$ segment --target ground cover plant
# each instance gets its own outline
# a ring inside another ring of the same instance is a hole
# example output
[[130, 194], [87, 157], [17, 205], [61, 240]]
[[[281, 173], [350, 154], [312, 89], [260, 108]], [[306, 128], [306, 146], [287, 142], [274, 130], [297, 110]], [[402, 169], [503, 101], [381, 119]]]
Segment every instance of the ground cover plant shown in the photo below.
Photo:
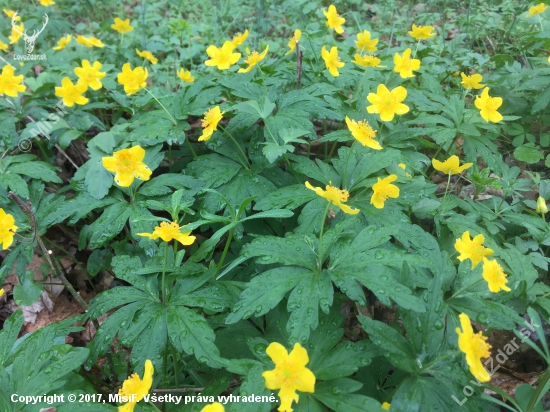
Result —
[[546, 5], [514, 2], [440, 2], [282, 1], [128, 2], [42, 0], [32, 3], [0, 2], [0, 138], [0, 280], [0, 411], [239, 411], [540, 411], [549, 409], [550, 373], [550, 281], [548, 275], [550, 239], [547, 202], [550, 198], [550, 11]]

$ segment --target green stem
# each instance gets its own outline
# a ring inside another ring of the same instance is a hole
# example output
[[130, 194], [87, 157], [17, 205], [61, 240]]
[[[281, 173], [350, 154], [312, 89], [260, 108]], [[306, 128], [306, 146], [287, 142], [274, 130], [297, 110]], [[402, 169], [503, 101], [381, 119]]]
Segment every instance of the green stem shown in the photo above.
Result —
[[155, 406], [151, 401], [148, 402], [156, 411], [161, 412], [163, 412]]
[[356, 92], [356, 98], [353, 100], [357, 101], [359, 97], [359, 93], [360, 91], [365, 78], [368, 70], [368, 67], [366, 67], [363, 75]]
[[[459, 135], [460, 134], [456, 134], [449, 146], [445, 152], [447, 154], [449, 154], [449, 152], [452, 147], [457, 139]], [[436, 152], [433, 157], [435, 159], [442, 149], [442, 146], [440, 146], [438, 150]], [[430, 175], [429, 174], [428, 179], [432, 179], [431, 178], [436, 172], [435, 168]]]
[[217, 267], [216, 276], [216, 278], [219, 274], [223, 265], [227, 252], [228, 252], [229, 246], [233, 236], [234, 227], [230, 229], [228, 237], [225, 244], [223, 252]]
[[196, 160], [197, 158], [197, 156], [187, 136], [186, 136], [185, 140], [192, 154], [194, 159]]
[[251, 166], [246, 155], [239, 144], [237, 142], [234, 138], [223, 126], [219, 125], [218, 125], [224, 133], [226, 133], [232, 140], [235, 144], [242, 155], [246, 163], [246, 165], [242, 164], [248, 169], [249, 171]]
[[466, 287], [461, 290], [455, 294], [452, 295], [447, 301], [451, 300], [462, 294], [464, 292], [481, 282], [484, 279], [478, 279], [478, 280]]
[[527, 406], [526, 412], [531, 412], [535, 406], [540, 395], [542, 391], [545, 387], [547, 383], [550, 379], [550, 368], [548, 368], [544, 374], [543, 373], [542, 378], [540, 378], [536, 388], [532, 395], [530, 400]]
[[149, 89], [145, 88], [144, 88], [159, 104], [164, 110], [168, 115], [172, 121], [174, 126], [178, 125], [177, 124], [177, 122], [174, 118], [166, 108], [160, 101]]
[[443, 206], [444, 206], [450, 183], [451, 174], [449, 172], [448, 176], [448, 180], [446, 188], [443, 199], [441, 205], [441, 212], [443, 212]]
[[302, 183], [292, 166], [292, 165], [289, 160], [285, 153], [283, 156], [289, 167], [296, 180], [298, 184], [302, 184]]
[[358, 140], [354, 140], [348, 152], [348, 156], [347, 156], [343, 173], [343, 176], [342, 187], [347, 190], [347, 168], [349, 161], [350, 156], [352, 152], [354, 146], [357, 141]]
[[418, 50], [419, 45], [421, 41], [421, 39], [419, 39], [416, 46], [413, 56], [413, 58], [415, 58]]
[[167, 256], [168, 244], [165, 244], [164, 257], [163, 269], [161, 281], [161, 294], [163, 303], [167, 303], [165, 301], [165, 295], [166, 291], [165, 286], [165, 276], [166, 272]]
[[322, 221], [319, 238], [318, 255], [318, 272], [320, 273], [322, 269], [322, 241], [326, 216], [331, 203], [327, 201], [327, 205], [322, 217]]

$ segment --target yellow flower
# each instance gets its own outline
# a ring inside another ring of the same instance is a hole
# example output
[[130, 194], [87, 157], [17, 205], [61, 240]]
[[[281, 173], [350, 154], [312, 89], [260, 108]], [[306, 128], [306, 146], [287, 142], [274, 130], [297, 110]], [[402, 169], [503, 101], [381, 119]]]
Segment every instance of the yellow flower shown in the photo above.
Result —
[[99, 90], [102, 86], [100, 79], [104, 78], [106, 74], [105, 72], [100, 72], [102, 65], [101, 63], [97, 61], [93, 63], [93, 67], [88, 60], [82, 60], [82, 67], [78, 67], [74, 69], [74, 73], [79, 77], [79, 82], [87, 87], [89, 87], [94, 90]]
[[461, 173], [466, 169], [470, 168], [474, 163], [467, 163], [462, 166], [459, 166], [459, 160], [458, 156], [454, 155], [443, 162], [438, 161], [436, 158], [432, 159], [432, 164], [435, 169], [442, 172], [446, 174], [452, 175]]
[[[15, 11], [11, 10], [3, 9], [4, 15], [5, 13], [8, 18], [12, 19], [15, 13]], [[15, 21], [18, 21], [22, 18], [19, 16], [20, 15], [16, 16]]]
[[327, 19], [326, 25], [331, 29], [333, 29], [339, 34], [343, 33], [342, 23], [343, 25], [346, 20], [339, 15], [334, 5], [330, 5], [328, 11], [323, 10], [323, 13]]
[[19, 33], [23, 33], [25, 29], [24, 30], [24, 25], [22, 21], [21, 24], [17, 26], [18, 25], [13, 26], [11, 31], [11, 35], [9, 36], [10, 42], [10, 44], [13, 44], [17, 42], [22, 35]]
[[387, 198], [397, 198], [400, 192], [398, 187], [390, 183], [397, 179], [397, 175], [393, 174], [383, 179], [378, 178], [378, 182], [374, 184], [372, 188], [373, 192], [370, 202], [372, 204], [378, 209], [382, 209]]
[[477, 89], [483, 88], [485, 85], [481, 84], [482, 78], [483, 77], [479, 74], [474, 74], [470, 76], [467, 75], [463, 73], [460, 73], [460, 74], [462, 78], [462, 82], [461, 83], [465, 88], [470, 89], [472, 88]]
[[488, 93], [489, 93], [489, 88], [487, 87], [482, 91], [481, 97], [476, 95], [475, 106], [480, 110], [480, 114], [483, 119], [487, 122], [497, 123], [503, 119], [503, 117], [497, 110], [502, 104], [502, 98], [498, 97], [490, 97]]
[[461, 262], [466, 259], [470, 259], [472, 262], [472, 270], [486, 257], [490, 257], [494, 254], [493, 250], [482, 245], [485, 239], [483, 235], [479, 234], [472, 239], [470, 239], [469, 231], [465, 231], [463, 234], [461, 239], [457, 239], [454, 245], [455, 249], [461, 254], [457, 257]]
[[191, 231], [181, 233], [183, 232], [179, 231], [186, 226], [180, 227], [177, 222], [168, 223], [164, 221], [159, 224], [161, 225], [154, 228], [153, 234], [145, 233], [137, 233], [137, 235], [147, 237], [153, 240], [155, 240], [160, 237], [163, 241], [168, 242], [174, 239], [181, 243], [183, 245], [192, 245], [196, 238], [195, 236], [190, 236]]
[[110, 25], [112, 26], [110, 27], [121, 34], [124, 34], [128, 32], [133, 31], [134, 29], [130, 24], [130, 19], [123, 20], [117, 17], [115, 18], [114, 19], [114, 24]]
[[133, 412], [134, 409], [137, 402], [141, 401], [148, 393], [152, 385], [154, 368], [152, 363], [150, 360], [146, 360], [144, 369], [143, 380], [141, 380], [138, 374], [134, 373], [124, 381], [122, 387], [119, 391], [120, 396], [129, 398], [129, 402], [117, 408], [119, 412]]
[[484, 257], [483, 260], [483, 270], [482, 277], [487, 281], [489, 290], [494, 293], [498, 293], [501, 289], [507, 291], [512, 290], [506, 286], [507, 281], [507, 277], [499, 263], [495, 260], [489, 260]]
[[129, 187], [135, 178], [146, 181], [150, 178], [152, 172], [149, 168], [143, 161], [146, 153], [145, 150], [138, 145], [128, 149], [124, 149], [114, 152], [112, 157], [102, 157], [102, 165], [109, 171], [115, 173], [115, 182], [122, 187]]
[[23, 81], [23, 75], [14, 76], [14, 68], [9, 65], [3, 66], [2, 73], [0, 76], [0, 94], [4, 94], [11, 97], [17, 97], [19, 92], [24, 92], [26, 88], [22, 83]]
[[355, 120], [351, 120], [346, 116], [345, 120], [349, 130], [352, 134], [352, 136], [364, 146], [367, 146], [373, 149], [378, 150], [382, 149], [382, 146], [374, 139], [376, 135], [376, 131], [372, 129], [372, 128], [366, 120], [357, 122]]
[[75, 103], [79, 105], [83, 105], [88, 102], [88, 98], [84, 97], [83, 94], [87, 90], [87, 86], [79, 82], [74, 85], [68, 77], [64, 77], [61, 83], [61, 87], [55, 87], [55, 95], [63, 99], [63, 104], [71, 108]]
[[8, 48], [8, 44], [4, 43], [1, 39], [0, 42], [0, 50], [1, 50], [5, 52], [7, 52]]
[[81, 35], [80, 35], [75, 39], [77, 43], [82, 45], [86, 47], [104, 47], [104, 45], [100, 40], [95, 37], [91, 36], [92, 37], [87, 38]]
[[64, 49], [70, 42], [72, 37], [70, 36], [72, 35], [68, 35], [65, 37], [61, 37], [57, 44], [57, 46], [53, 47], [53, 51], [54, 50], [58, 51]]
[[2, 297], [4, 295], [5, 291], [3, 288], [0, 288], [0, 297]]
[[342, 68], [346, 63], [341, 62], [338, 56], [338, 50], [336, 46], [332, 47], [329, 53], [324, 45], [322, 51], [322, 57], [324, 60], [327, 68], [332, 76], [336, 77], [339, 76], [338, 68]]
[[158, 59], [153, 56], [153, 54], [149, 51], [143, 50], [145, 51], [141, 52], [137, 49], [136, 48], [136, 52], [139, 56], [144, 58], [150, 61], [153, 65], [158, 63]]
[[211, 59], [205, 61], [205, 66], [216, 66], [220, 70], [227, 70], [240, 59], [241, 55], [240, 53], [233, 53], [234, 49], [233, 43], [227, 40], [222, 47], [218, 48], [211, 44], [206, 50], [206, 52]]
[[128, 95], [134, 94], [146, 86], [146, 80], [148, 76], [148, 70], [141, 67], [137, 67], [132, 70], [130, 63], [125, 63], [122, 68], [122, 72], [117, 75], [118, 82], [124, 86], [125, 93]]
[[355, 42], [357, 49], [361, 50], [361, 51], [365, 50], [371, 53], [377, 50], [376, 46], [379, 40], [377, 39], [371, 39], [371, 34], [367, 29], [362, 32], [357, 34], [357, 39]]
[[537, 200], [537, 204], [536, 211], [537, 213], [541, 213], [543, 214], [548, 212], [548, 210], [545, 199], [543, 197], [539, 196]]
[[411, 72], [418, 70], [420, 67], [420, 60], [416, 59], [411, 59], [410, 56], [412, 51], [408, 47], [403, 53], [401, 57], [397, 52], [394, 56], [394, 71], [400, 74], [401, 78], [408, 78], [416, 76]]
[[[404, 170], [406, 170], [406, 165], [403, 163], [399, 163], [398, 166], [399, 167]], [[406, 173], [407, 178], [408, 177], [412, 177], [413, 176], [409, 173]]]
[[211, 404], [204, 407], [200, 412], [225, 412], [225, 408], [224, 407], [221, 403], [217, 402], [215, 402]]
[[380, 119], [383, 121], [392, 121], [395, 114], [401, 115], [406, 113], [409, 111], [409, 107], [401, 102], [406, 99], [407, 93], [406, 88], [399, 86], [390, 92], [385, 85], [380, 84], [377, 89], [377, 94], [370, 92], [366, 99], [372, 104], [366, 108], [369, 114], [380, 114]]
[[407, 32], [412, 37], [417, 40], [425, 40], [433, 37], [437, 34], [436, 33], [432, 33], [432, 30], [434, 30], [434, 26], [416, 26], [414, 23], [412, 26], [412, 31]]
[[14, 235], [18, 228], [15, 224], [15, 219], [11, 214], [7, 214], [4, 209], [0, 208], [0, 243], [2, 243], [2, 248], [5, 250], [11, 246], [13, 242]]
[[288, 45], [288, 46], [290, 49], [285, 55], [291, 54], [291, 53], [295, 51], [296, 47], [296, 43], [301, 39], [301, 30], [297, 29], [294, 32], [294, 36], [289, 40]]
[[191, 83], [195, 80], [190, 71], [186, 71], [184, 68], [180, 68], [180, 69], [177, 74], [180, 79], [187, 83]]
[[366, 55], [360, 56], [359, 54], [355, 54], [354, 58], [355, 58], [352, 62], [358, 65], [366, 68], [367, 67], [378, 67], [381, 61], [380, 59], [373, 55]]
[[332, 204], [340, 208], [345, 213], [354, 215], [359, 213], [361, 211], [358, 209], [353, 209], [349, 206], [342, 203], [347, 202], [349, 195], [348, 191], [339, 189], [331, 185], [327, 185], [325, 191], [320, 187], [313, 187], [307, 180], [304, 185], [309, 189], [314, 191], [317, 195], [326, 199]]
[[264, 51], [260, 54], [256, 51], [254, 51], [243, 61], [250, 66], [246, 67], [248, 68], [242, 68], [238, 70], [238, 73], [246, 73], [252, 70], [253, 67], [265, 58], [269, 48], [269, 44]]
[[42, 4], [40, 5], [47, 6], [54, 5], [55, 3], [54, 1], [50, 0], [40, 0], [38, 1]]
[[204, 119], [200, 122], [202, 122], [203, 131], [201, 136], [199, 137], [198, 141], [205, 141], [209, 140], [212, 136], [213, 132], [217, 129], [217, 125], [222, 118], [225, 112], [220, 112], [219, 105], [207, 111], [204, 115]]
[[486, 342], [487, 337], [483, 336], [481, 331], [474, 335], [469, 317], [464, 313], [459, 314], [462, 330], [457, 327], [456, 332], [458, 335], [458, 346], [461, 351], [466, 354], [466, 361], [470, 369], [470, 372], [481, 382], [487, 382], [490, 380], [490, 376], [483, 366], [481, 359], [490, 357], [490, 352], [491, 346]]
[[263, 372], [262, 375], [266, 382], [266, 388], [271, 390], [280, 389], [279, 396], [281, 403], [278, 409], [281, 412], [292, 412], [293, 410], [291, 406], [293, 401], [299, 402], [299, 396], [296, 392], [296, 390], [309, 393], [314, 393], [315, 379], [315, 374], [305, 366], [309, 361], [307, 350], [298, 343], [295, 343], [294, 347], [289, 355], [287, 351], [280, 343], [273, 342], [266, 349], [267, 354], [275, 364], [275, 369]]
[[544, 3], [540, 3], [536, 5], [529, 8], [529, 13], [525, 16], [528, 18], [533, 16], [544, 12], [548, 7]]
[[233, 49], [237, 48], [240, 45], [245, 41], [248, 36], [249, 33], [248, 30], [245, 30], [245, 32], [241, 34], [242, 33], [239, 33], [232, 38], [231, 44], [233, 45]]
[[389, 411], [391, 406], [389, 403], [385, 402], [381, 405], [381, 407], [382, 409], [387, 410]]

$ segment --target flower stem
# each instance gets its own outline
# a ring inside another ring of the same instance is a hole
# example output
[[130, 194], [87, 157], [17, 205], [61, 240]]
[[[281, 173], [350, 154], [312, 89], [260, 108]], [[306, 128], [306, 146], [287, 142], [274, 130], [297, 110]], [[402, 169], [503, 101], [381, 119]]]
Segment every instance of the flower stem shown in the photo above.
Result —
[[327, 205], [322, 217], [322, 221], [319, 238], [318, 255], [318, 262], [317, 260], [318, 266], [318, 272], [320, 273], [322, 269], [322, 240], [324, 231], [324, 227], [327, 213], [331, 203], [327, 201]]
[[165, 295], [166, 291], [165, 286], [165, 277], [167, 260], [167, 256], [168, 244], [165, 244], [164, 257], [163, 269], [161, 281], [161, 294], [163, 303], [165, 303]]
[[186, 135], [185, 140], [192, 154], [194, 159], [196, 160], [197, 158], [197, 156], [187, 136]]
[[177, 124], [177, 122], [174, 118], [166, 108], [160, 101], [149, 89], [145, 88], [144, 88], [159, 104], [164, 110], [168, 115], [172, 121], [174, 126], [178, 125]]
[[225, 244], [223, 252], [217, 267], [216, 276], [216, 278], [219, 274], [223, 265], [225, 258], [229, 248], [229, 246], [233, 236], [234, 227], [230, 229], [228, 237]]
[[421, 41], [420, 37], [419, 39], [416, 46], [413, 56], [413, 58], [415, 58], [418, 50], [419, 45]]
[[444, 195], [443, 199], [441, 203], [441, 212], [443, 212], [443, 206], [445, 203], [446, 198], [448, 191], [448, 190], [450, 183], [451, 174], [449, 172], [448, 176], [448, 180]]
[[218, 125], [224, 133], [226, 133], [233, 141], [239, 150], [243, 157], [246, 163], [245, 167], [246, 167], [249, 171], [251, 166], [246, 155], [239, 144], [237, 142], [234, 138], [223, 126], [219, 125]]
[[157, 411], [159, 412], [163, 412], [155, 406], [152, 402], [152, 401], [147, 402]]

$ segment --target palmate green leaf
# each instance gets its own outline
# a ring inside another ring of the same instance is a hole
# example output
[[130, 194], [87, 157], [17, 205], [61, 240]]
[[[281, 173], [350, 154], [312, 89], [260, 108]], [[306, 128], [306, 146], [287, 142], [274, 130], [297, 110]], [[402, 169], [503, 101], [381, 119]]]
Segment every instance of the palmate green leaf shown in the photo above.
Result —
[[209, 154], [200, 157], [189, 164], [187, 167], [189, 174], [201, 181], [206, 183], [206, 187], [211, 187], [216, 188], [231, 180], [239, 171], [242, 167], [241, 165], [226, 157], [216, 154]]
[[140, 195], [148, 197], [156, 196], [160, 196], [173, 193], [173, 189], [187, 189], [186, 191], [196, 192], [204, 186], [204, 183], [199, 179], [186, 175], [171, 173], [166, 173], [153, 178], [139, 187], [138, 192]]
[[257, 201], [254, 207], [255, 210], [266, 210], [282, 208], [294, 209], [306, 202], [316, 198], [317, 196], [314, 192], [306, 188], [305, 185], [299, 184], [293, 184], [295, 185], [285, 186], [271, 193]]
[[18, 336], [24, 321], [23, 315], [21, 310], [17, 310], [7, 319], [6, 319], [0, 332], [0, 365], [2, 365], [4, 361], [7, 357], [13, 346]]
[[94, 158], [89, 161], [89, 166], [87, 170], [84, 182], [87, 191], [93, 198], [99, 200], [105, 197], [114, 183], [114, 178], [112, 173], [106, 170], [101, 161], [101, 158]]
[[341, 181], [337, 172], [329, 165], [321, 161], [314, 162], [302, 156], [294, 155], [288, 155], [287, 157], [295, 162], [293, 166], [294, 170], [305, 175], [313, 186], [314, 186], [312, 179], [322, 183], [324, 185], [328, 185], [330, 181], [332, 186], [339, 187]]
[[55, 172], [57, 168], [46, 163], [40, 161], [34, 160], [31, 162], [25, 162], [19, 163], [12, 165], [9, 169], [12, 173], [16, 173], [22, 175], [28, 176], [34, 179], [39, 179], [45, 182], [63, 183], [62, 181]]
[[34, 272], [26, 270], [19, 274], [19, 278], [20, 284], [14, 286], [13, 292], [14, 298], [15, 303], [20, 306], [29, 306], [36, 302], [40, 297], [44, 291], [43, 283], [34, 281]]
[[351, 375], [356, 372], [361, 367], [370, 364], [372, 358], [381, 355], [380, 349], [370, 341], [351, 342], [347, 341], [340, 344], [328, 352], [315, 359], [315, 363], [311, 362], [308, 367], [315, 371], [315, 375], [317, 379], [326, 380], [339, 378]]
[[[249, 396], [253, 394], [255, 396], [270, 396], [274, 391], [268, 390], [265, 386], [265, 380], [262, 376], [264, 369], [261, 365], [255, 365], [250, 370], [246, 376], [239, 389], [239, 396]], [[247, 402], [245, 403], [241, 402], [237, 403], [233, 402], [225, 405], [227, 412], [268, 412], [272, 410], [272, 404], [268, 402]]]
[[100, 247], [121, 232], [131, 213], [131, 205], [125, 202], [118, 202], [106, 208], [100, 217], [79, 234], [79, 247], [83, 247], [86, 241], [89, 239], [91, 249]]
[[314, 394], [308, 395], [318, 400], [332, 410], [337, 411], [362, 412], [366, 411], [383, 412], [380, 402], [367, 396], [351, 393], [361, 389], [362, 383], [345, 378], [341, 378], [320, 383], [316, 385]]
[[544, 158], [544, 154], [539, 148], [535, 147], [533, 143], [528, 143], [524, 145], [519, 147], [514, 150], [514, 156], [517, 160], [525, 162], [529, 164], [535, 163]]
[[[317, 197], [304, 206], [298, 219], [299, 226], [295, 227], [295, 232], [304, 234], [317, 233], [320, 231], [321, 223], [326, 210], [327, 200], [321, 197]], [[339, 208], [334, 207], [333, 210], [338, 213]]]
[[364, 330], [368, 333], [370, 338], [383, 352], [386, 358], [395, 366], [405, 371], [413, 373], [418, 371], [421, 368], [417, 361], [411, 344], [397, 331], [391, 327], [383, 323], [364, 316], [357, 316]]
[[295, 147], [287, 144], [281, 145], [276, 144], [271, 142], [268, 142], [263, 146], [262, 151], [269, 163], [273, 163], [280, 157], [285, 154], [289, 152], [291, 153], [294, 152]]
[[19, 196], [24, 199], [29, 198], [29, 193], [27, 184], [23, 178], [16, 174], [9, 171], [0, 174], [0, 187], [7, 191], [12, 191]]
[[286, 266], [269, 270], [253, 278], [247, 285], [247, 287], [240, 296], [240, 301], [233, 307], [233, 311], [228, 316], [226, 320], [227, 324], [235, 323], [242, 319], [249, 318], [253, 314], [257, 317], [267, 313], [277, 305], [288, 291], [292, 289], [303, 279], [315, 276], [315, 273], [309, 269], [291, 266]]
[[500, 303], [487, 300], [472, 296], [466, 296], [464, 297], [457, 297], [447, 301], [448, 305], [458, 313], [466, 313], [471, 319], [495, 329], [501, 329], [510, 330], [515, 329], [516, 324], [523, 324], [524, 319], [517, 314], [513, 309]]

